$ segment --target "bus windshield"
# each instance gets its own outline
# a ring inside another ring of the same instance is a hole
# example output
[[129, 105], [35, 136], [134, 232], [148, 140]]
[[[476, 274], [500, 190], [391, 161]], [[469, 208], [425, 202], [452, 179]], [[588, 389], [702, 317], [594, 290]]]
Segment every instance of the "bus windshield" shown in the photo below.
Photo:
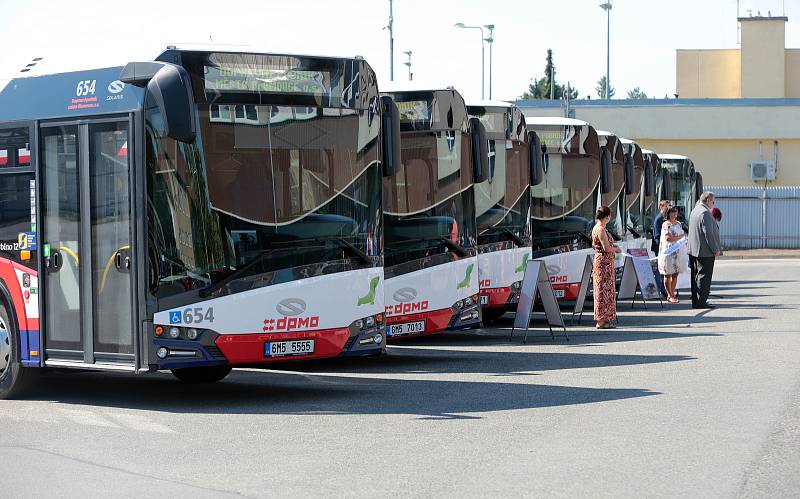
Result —
[[[363, 92], [353, 88], [358, 80], [357, 68], [345, 71], [345, 61], [337, 61], [338, 67], [314, 67], [314, 61], [295, 57], [231, 54], [207, 54], [193, 59], [188, 53], [183, 60], [192, 78], [198, 122], [197, 139], [190, 145], [163, 136], [157, 108], [146, 104], [148, 191], [152, 238], [151, 242], [151, 287], [159, 298], [198, 288], [207, 288], [224, 279], [225, 285], [214, 289], [214, 295], [229, 293], [373, 265], [380, 261], [381, 188], [377, 146], [379, 120], [374, 120], [368, 104], [359, 105]], [[235, 280], [226, 279], [235, 272]]]
[[529, 125], [528, 128], [536, 131], [547, 151], [544, 180], [532, 188], [533, 238], [533, 250], [537, 251], [580, 242], [585, 243], [592, 228], [594, 213], [598, 202], [600, 175], [599, 144], [597, 135], [593, 128], [587, 125]]
[[392, 94], [401, 113], [402, 146], [401, 162], [394, 175], [384, 179], [385, 248], [384, 253], [385, 274], [388, 278], [475, 255], [477, 242], [470, 162], [471, 142], [467, 132], [466, 111], [462, 98], [452, 90], [431, 92], [398, 92]]
[[485, 127], [488, 140], [489, 169], [488, 180], [475, 185], [475, 199], [479, 244], [482, 246], [491, 245], [492, 249], [503, 249], [530, 245], [530, 191], [529, 148], [525, 140], [526, 127], [524, 117], [516, 107], [506, 107], [473, 105], [468, 107], [470, 114], [479, 118]]

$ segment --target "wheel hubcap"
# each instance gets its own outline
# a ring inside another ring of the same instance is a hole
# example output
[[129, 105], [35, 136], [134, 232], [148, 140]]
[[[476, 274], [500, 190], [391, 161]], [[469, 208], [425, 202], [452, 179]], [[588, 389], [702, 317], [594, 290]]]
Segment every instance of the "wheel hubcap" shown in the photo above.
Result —
[[2, 319], [0, 319], [0, 376], [1, 378], [10, 363], [11, 349], [10, 340], [8, 328]]

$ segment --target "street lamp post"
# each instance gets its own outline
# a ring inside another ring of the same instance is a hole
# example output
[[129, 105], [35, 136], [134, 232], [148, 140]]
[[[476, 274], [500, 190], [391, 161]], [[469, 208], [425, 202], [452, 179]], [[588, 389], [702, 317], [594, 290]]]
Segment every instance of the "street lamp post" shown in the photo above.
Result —
[[489, 99], [492, 100], [492, 75], [493, 59], [492, 54], [493, 40], [493, 31], [495, 27], [493, 24], [483, 26], [489, 30], [489, 36], [485, 40], [489, 45]]
[[468, 26], [463, 23], [456, 23], [454, 27], [465, 29], [476, 29], [480, 30], [481, 34], [481, 99], [485, 99], [485, 75], [484, 62], [485, 58], [484, 43], [485, 36], [484, 35], [483, 27], [479, 26]]
[[410, 82], [412, 79], [411, 65], [411, 61], [412, 51], [404, 51], [404, 54], [406, 54], [408, 58], [406, 62], [402, 63], [408, 67], [408, 78]]
[[389, 32], [390, 44], [389, 50], [390, 62], [390, 81], [394, 81], [394, 74], [393, 57], [394, 49], [393, 26], [393, 1], [389, 0], [390, 13], [389, 14], [389, 22], [387, 27]]
[[604, 98], [609, 100], [610, 80], [610, 12], [612, 8], [612, 0], [605, 0], [607, 1], [599, 6], [606, 11], [607, 15], [607, 60], [606, 83], [604, 93]]

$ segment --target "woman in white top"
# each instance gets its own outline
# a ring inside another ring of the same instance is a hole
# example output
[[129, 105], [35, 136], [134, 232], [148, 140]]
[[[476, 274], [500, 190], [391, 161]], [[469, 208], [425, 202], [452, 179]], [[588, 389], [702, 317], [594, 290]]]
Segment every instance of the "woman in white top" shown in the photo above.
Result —
[[677, 218], [677, 208], [673, 206], [668, 210], [661, 232], [658, 265], [659, 272], [664, 276], [664, 284], [668, 295], [667, 300], [671, 303], [678, 303], [679, 301], [676, 296], [676, 291], [678, 274], [688, 271], [688, 253], [686, 245], [683, 245], [674, 251], [665, 251], [671, 246], [679, 242], [686, 237], [681, 225]]

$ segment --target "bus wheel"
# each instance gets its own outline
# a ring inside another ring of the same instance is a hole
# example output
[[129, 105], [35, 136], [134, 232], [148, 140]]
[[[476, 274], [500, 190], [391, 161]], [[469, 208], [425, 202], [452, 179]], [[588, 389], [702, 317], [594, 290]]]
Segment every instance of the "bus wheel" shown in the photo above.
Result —
[[8, 399], [18, 397], [27, 389], [32, 375], [30, 368], [24, 368], [20, 362], [20, 354], [17, 342], [17, 335], [7, 307], [0, 302], [0, 399]]
[[211, 367], [184, 368], [171, 370], [172, 374], [180, 380], [185, 383], [197, 384], [202, 383], [210, 383], [219, 381], [225, 378], [233, 369], [229, 366], [215, 366]]
[[502, 308], [492, 308], [488, 309], [482, 309], [482, 318], [485, 323], [493, 323], [497, 321], [505, 314], [506, 310]]

